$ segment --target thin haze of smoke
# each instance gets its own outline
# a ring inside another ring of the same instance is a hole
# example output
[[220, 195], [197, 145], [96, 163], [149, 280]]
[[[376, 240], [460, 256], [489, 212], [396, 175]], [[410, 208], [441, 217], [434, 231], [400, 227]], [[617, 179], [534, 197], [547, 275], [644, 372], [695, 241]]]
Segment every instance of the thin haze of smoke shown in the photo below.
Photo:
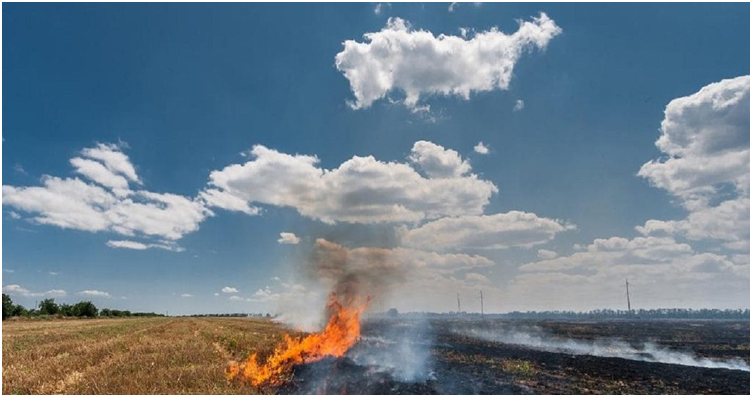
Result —
[[357, 364], [377, 369], [382, 372], [388, 373], [393, 379], [404, 382], [424, 381], [431, 376], [431, 348], [433, 339], [426, 322], [421, 320], [402, 324], [391, 322], [381, 324], [383, 328], [371, 336], [363, 336], [358, 344], [348, 352], [347, 357], [351, 359]]
[[615, 339], [604, 339], [589, 341], [585, 341], [552, 337], [535, 330], [531, 331], [509, 330], [484, 330], [472, 328], [454, 327], [453, 332], [470, 337], [489, 341], [526, 346], [544, 351], [555, 352], [564, 352], [569, 354], [619, 358], [638, 361], [653, 362], [710, 368], [722, 368], [736, 370], [750, 371], [750, 365], [740, 359], [724, 360], [716, 360], [699, 357], [691, 353], [674, 351], [650, 342], [643, 343], [641, 347], [636, 347], [623, 340]]

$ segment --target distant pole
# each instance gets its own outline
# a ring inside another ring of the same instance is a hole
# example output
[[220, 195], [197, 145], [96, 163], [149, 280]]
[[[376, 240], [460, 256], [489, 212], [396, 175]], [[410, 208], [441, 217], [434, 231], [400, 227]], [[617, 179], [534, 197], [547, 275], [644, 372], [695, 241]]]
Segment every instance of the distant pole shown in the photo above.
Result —
[[458, 311], [456, 312], [461, 313], [460, 297], [459, 293], [457, 293], [457, 297]]
[[480, 289], [480, 293], [481, 309], [481, 315], [483, 318], [484, 314], [483, 297], [482, 289], [481, 291]]
[[631, 304], [629, 290], [629, 283], [627, 278], [626, 281], [626, 293], [628, 308], [628, 315], [631, 316]]

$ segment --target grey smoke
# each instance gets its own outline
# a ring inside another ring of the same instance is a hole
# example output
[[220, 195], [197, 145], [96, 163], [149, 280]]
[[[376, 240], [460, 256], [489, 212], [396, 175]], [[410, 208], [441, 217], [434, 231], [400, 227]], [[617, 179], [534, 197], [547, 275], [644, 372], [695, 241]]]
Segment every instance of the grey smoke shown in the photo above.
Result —
[[719, 360], [700, 357], [693, 353], [676, 351], [661, 346], [654, 342], [646, 342], [636, 346], [619, 339], [598, 339], [590, 341], [568, 339], [547, 335], [536, 327], [531, 329], [519, 330], [510, 329], [500, 330], [492, 330], [472, 328], [454, 327], [453, 332], [477, 339], [508, 344], [519, 345], [549, 352], [559, 352], [576, 355], [584, 355], [619, 358], [638, 361], [652, 362], [710, 368], [722, 368], [735, 370], [750, 371], [750, 365], [741, 359]]
[[389, 374], [393, 379], [404, 382], [424, 381], [431, 377], [431, 354], [430, 350], [433, 343], [433, 336], [425, 320], [412, 320], [414, 321], [379, 323], [382, 328], [370, 335], [364, 335], [356, 346], [347, 353], [347, 357], [360, 365], [370, 367]]

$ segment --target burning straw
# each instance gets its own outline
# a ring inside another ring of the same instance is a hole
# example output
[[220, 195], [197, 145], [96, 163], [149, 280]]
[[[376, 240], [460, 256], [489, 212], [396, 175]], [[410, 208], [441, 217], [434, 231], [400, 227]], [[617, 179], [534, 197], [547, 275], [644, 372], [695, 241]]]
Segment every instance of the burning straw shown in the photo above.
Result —
[[247, 382], [253, 386], [268, 385], [277, 386], [283, 384], [288, 379], [295, 365], [318, 361], [328, 356], [341, 357], [360, 339], [360, 318], [369, 305], [369, 298], [364, 298], [330, 293], [327, 309], [329, 319], [323, 331], [300, 338], [295, 338], [285, 335], [284, 340], [266, 360], [262, 365], [259, 361], [256, 353], [250, 355], [246, 361], [239, 364], [234, 362], [230, 363], [226, 371], [228, 380], [233, 381]]

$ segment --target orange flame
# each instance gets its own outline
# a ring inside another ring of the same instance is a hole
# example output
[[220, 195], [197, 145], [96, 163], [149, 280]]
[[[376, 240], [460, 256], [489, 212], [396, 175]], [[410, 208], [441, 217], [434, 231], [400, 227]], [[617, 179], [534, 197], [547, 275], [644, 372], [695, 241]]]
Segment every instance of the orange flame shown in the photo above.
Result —
[[294, 365], [317, 361], [327, 356], [341, 357], [356, 343], [360, 336], [360, 318], [368, 305], [369, 299], [348, 298], [343, 303], [338, 300], [336, 294], [332, 293], [329, 298], [327, 309], [330, 316], [325, 328], [322, 332], [309, 335], [303, 338], [293, 338], [288, 335], [284, 335], [284, 342], [277, 346], [272, 355], [268, 357], [266, 362], [262, 364], [258, 361], [256, 353], [250, 355], [244, 363], [238, 364], [232, 361], [226, 371], [226, 375], [229, 380], [237, 379], [248, 382], [255, 387], [264, 384], [275, 386], [282, 384], [286, 378], [291, 372]]

